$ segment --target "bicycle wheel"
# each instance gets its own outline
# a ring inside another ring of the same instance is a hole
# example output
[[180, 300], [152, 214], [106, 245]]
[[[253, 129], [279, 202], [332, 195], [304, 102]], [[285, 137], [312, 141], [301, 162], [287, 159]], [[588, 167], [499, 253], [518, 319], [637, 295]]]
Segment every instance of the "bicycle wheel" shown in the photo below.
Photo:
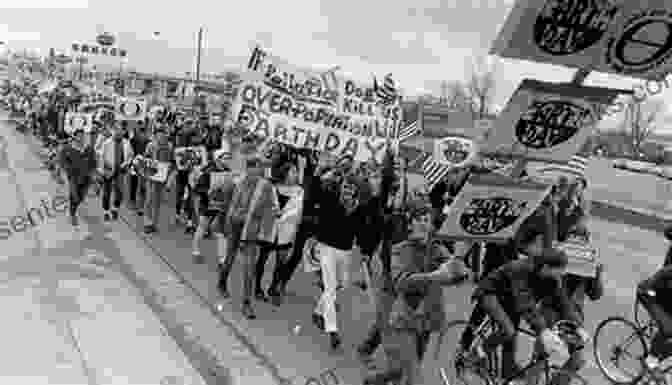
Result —
[[620, 317], [611, 317], [602, 321], [597, 327], [593, 341], [594, 354], [598, 367], [605, 377], [616, 384], [626, 384], [633, 383], [641, 379], [645, 369], [644, 360], [648, 353], [648, 346], [638, 327], [632, 322]]
[[549, 366], [547, 370], [542, 370], [527, 377], [525, 383], [528, 385], [548, 385], [560, 383], [568, 385], [588, 385], [588, 381], [575, 372], [570, 371], [554, 366]]
[[440, 336], [434, 353], [434, 357], [437, 361], [437, 368], [439, 377], [442, 385], [492, 385], [493, 383], [487, 374], [486, 367], [479, 367], [469, 360], [469, 357], [463, 357], [460, 342], [461, 337], [468, 326], [468, 322], [464, 320], [457, 320], [449, 322]]

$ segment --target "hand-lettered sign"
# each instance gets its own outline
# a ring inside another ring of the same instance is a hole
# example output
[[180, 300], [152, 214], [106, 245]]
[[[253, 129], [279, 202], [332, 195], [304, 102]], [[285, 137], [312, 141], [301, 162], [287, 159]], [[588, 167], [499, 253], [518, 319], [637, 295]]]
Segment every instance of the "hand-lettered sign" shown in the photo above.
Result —
[[256, 137], [267, 138], [299, 148], [305, 148], [333, 154], [337, 157], [348, 156], [363, 162], [373, 159], [381, 164], [387, 145], [387, 139], [355, 135], [345, 130], [347, 118], [344, 114], [339, 113], [333, 108], [323, 104], [310, 102], [278, 90], [262, 82], [249, 80], [244, 82], [235, 100], [233, 108], [233, 122]]
[[93, 131], [93, 114], [89, 113], [68, 112], [65, 117], [64, 126], [64, 131], [71, 136], [75, 131], [80, 130], [84, 131], [85, 133], [89, 133]]
[[204, 166], [207, 162], [207, 151], [205, 147], [201, 146], [196, 146], [192, 147], [179, 147], [174, 150], [174, 153], [176, 162], [176, 166], [178, 170], [185, 170], [200, 166]]
[[455, 239], [464, 239], [496, 241], [506, 240], [513, 237], [519, 226], [539, 205], [550, 189], [550, 185], [529, 181], [521, 181], [507, 176], [496, 174], [472, 175], [448, 210], [447, 217], [439, 231], [439, 235]]
[[542, 82], [534, 80], [525, 79], [514, 93], [507, 105], [497, 119], [495, 127], [479, 147], [479, 151], [487, 155], [521, 157], [526, 159], [553, 162], [567, 162], [572, 155], [576, 154], [585, 142], [599, 120], [601, 112], [621, 93], [626, 93], [630, 91]]
[[662, 79], [672, 68], [672, 0], [631, 1], [601, 0], [518, 0], [509, 15], [490, 53], [505, 57], [587, 69], [645, 79]]
[[466, 165], [475, 159], [477, 152], [476, 146], [473, 140], [467, 138], [456, 136], [451, 136], [435, 140], [434, 145], [434, 158], [437, 162], [455, 167], [461, 167]]
[[154, 160], [150, 158], [147, 158], [141, 155], [137, 155], [133, 160], [131, 164], [130, 171], [131, 175], [139, 175], [154, 181], [163, 183], [167, 180], [169, 167], [169, 163]]
[[115, 110], [116, 119], [121, 120], [130, 121], [145, 120], [147, 113], [147, 103], [144, 99], [128, 98], [119, 98], [116, 103]]

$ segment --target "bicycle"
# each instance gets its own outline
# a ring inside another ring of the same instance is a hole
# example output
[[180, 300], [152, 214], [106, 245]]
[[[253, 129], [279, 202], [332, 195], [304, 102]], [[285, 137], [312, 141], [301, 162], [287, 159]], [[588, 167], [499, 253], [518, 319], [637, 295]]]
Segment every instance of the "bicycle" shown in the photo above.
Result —
[[[599, 369], [606, 378], [615, 384], [633, 384], [641, 381], [666, 384], [665, 376], [672, 375], [672, 365], [665, 367], [650, 366], [646, 360], [650, 352], [650, 343], [658, 328], [655, 322], [649, 317], [644, 319], [648, 314], [637, 297], [634, 304], [634, 322], [619, 316], [610, 317], [602, 321], [597, 327], [594, 340], [594, 356]], [[610, 328], [614, 328], [620, 326], [625, 328], [625, 338], [619, 343], [604, 350], [600, 348], [601, 341], [607, 337], [602, 338]], [[628, 358], [632, 359], [632, 368], [626, 367], [625, 362]]]
[[[485, 359], [476, 359], [474, 353], [491, 334], [498, 332], [499, 328], [495, 321], [488, 316], [475, 330], [472, 342], [466, 349], [458, 348], [454, 356], [449, 361], [448, 367], [438, 368], [444, 385], [468, 384], [499, 385], [510, 385], [522, 380], [530, 384], [549, 384], [557, 375], [564, 376], [568, 379], [567, 384], [576, 385], [588, 385], [587, 381], [577, 373], [569, 371], [551, 363], [551, 355], [546, 352], [534, 353], [529, 361], [513, 374], [504, 378], [501, 372], [501, 358], [496, 350], [486, 352]], [[551, 328], [552, 332], [560, 336], [566, 344], [571, 355], [584, 348], [583, 338], [577, 333], [578, 325], [570, 321], [558, 321]], [[468, 321], [462, 320], [451, 321], [447, 326], [445, 331], [452, 329], [456, 331], [458, 342], [465, 329], [470, 327]], [[536, 334], [532, 331], [518, 326], [517, 333], [536, 339]]]

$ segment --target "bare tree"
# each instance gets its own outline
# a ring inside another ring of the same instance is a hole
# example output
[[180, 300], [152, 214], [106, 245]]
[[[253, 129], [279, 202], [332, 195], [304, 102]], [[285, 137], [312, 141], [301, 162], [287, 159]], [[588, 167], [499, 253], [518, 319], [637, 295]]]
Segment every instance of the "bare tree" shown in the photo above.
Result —
[[634, 155], [639, 155], [642, 145], [653, 132], [656, 120], [665, 107], [663, 101], [659, 100], [648, 100], [639, 102], [634, 100], [628, 101], [625, 107], [623, 119], [620, 125], [620, 133], [625, 136], [632, 149]]
[[468, 94], [466, 86], [463, 82], [457, 81], [452, 81], [450, 82], [445, 82], [445, 102], [450, 108], [460, 110], [472, 111], [469, 94]]
[[475, 119], [481, 119], [492, 113], [494, 95], [496, 84], [496, 77], [499, 66], [499, 62], [495, 59], [487, 56], [480, 56], [471, 58], [469, 72], [464, 88], [468, 99], [467, 104]]

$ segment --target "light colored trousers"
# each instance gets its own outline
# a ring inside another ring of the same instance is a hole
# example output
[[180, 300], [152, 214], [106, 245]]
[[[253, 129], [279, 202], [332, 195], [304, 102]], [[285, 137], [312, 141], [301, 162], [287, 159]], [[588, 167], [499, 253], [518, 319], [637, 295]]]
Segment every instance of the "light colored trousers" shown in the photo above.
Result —
[[338, 289], [348, 287], [350, 282], [350, 274], [351, 250], [340, 250], [321, 243], [317, 247], [321, 268], [322, 280], [324, 289], [315, 309], [315, 313], [320, 315], [324, 318], [325, 332], [338, 332], [336, 304], [337, 294]]

